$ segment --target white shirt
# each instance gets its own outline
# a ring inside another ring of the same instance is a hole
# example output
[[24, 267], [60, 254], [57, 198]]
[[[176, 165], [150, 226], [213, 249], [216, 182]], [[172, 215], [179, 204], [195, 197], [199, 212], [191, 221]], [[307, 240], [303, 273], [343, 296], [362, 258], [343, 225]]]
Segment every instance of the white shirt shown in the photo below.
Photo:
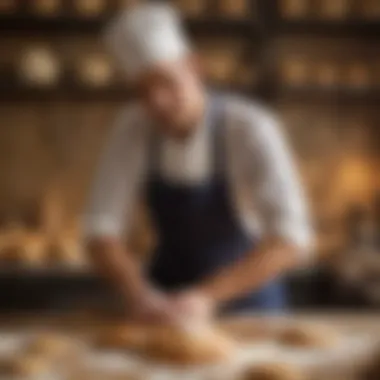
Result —
[[[229, 96], [226, 101], [226, 166], [227, 179], [230, 187], [231, 201], [243, 226], [249, 233], [262, 236], [281, 237], [300, 247], [302, 252], [309, 252], [312, 241], [312, 234], [304, 197], [291, 156], [279, 127], [279, 123], [273, 115], [258, 105], [240, 98]], [[122, 111], [111, 134], [98, 170], [85, 218], [85, 233], [87, 237], [102, 236], [119, 236], [128, 229], [134, 207], [143, 188], [148, 170], [148, 151], [150, 144], [150, 120], [140, 104], [136, 103], [128, 106]], [[189, 139], [178, 141], [164, 136], [158, 159], [158, 169], [161, 177], [174, 183], [193, 184], [206, 180], [212, 173], [212, 137], [206, 125], [201, 125]]]

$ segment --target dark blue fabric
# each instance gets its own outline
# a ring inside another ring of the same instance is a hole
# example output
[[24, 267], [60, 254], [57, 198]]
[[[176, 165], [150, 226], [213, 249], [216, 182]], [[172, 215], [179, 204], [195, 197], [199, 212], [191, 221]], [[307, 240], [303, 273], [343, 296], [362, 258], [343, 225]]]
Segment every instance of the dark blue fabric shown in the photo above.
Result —
[[[157, 285], [166, 290], [177, 290], [196, 283], [200, 280], [214, 273], [220, 268], [242, 259], [245, 254], [254, 247], [254, 242], [241, 226], [235, 215], [229, 195], [228, 186], [224, 173], [224, 153], [223, 112], [222, 101], [214, 98], [212, 105], [211, 126], [214, 137], [214, 175], [209, 181], [195, 186], [173, 184], [165, 181], [153, 169], [147, 186], [148, 196], [148, 202], [159, 236], [159, 245], [152, 260], [149, 272], [150, 277]], [[253, 309], [281, 309], [285, 306], [284, 289], [280, 282], [269, 284], [259, 291], [248, 295], [226, 306], [226, 311], [243, 311]], [[159, 149], [159, 142], [157, 138], [153, 142], [153, 153]]]

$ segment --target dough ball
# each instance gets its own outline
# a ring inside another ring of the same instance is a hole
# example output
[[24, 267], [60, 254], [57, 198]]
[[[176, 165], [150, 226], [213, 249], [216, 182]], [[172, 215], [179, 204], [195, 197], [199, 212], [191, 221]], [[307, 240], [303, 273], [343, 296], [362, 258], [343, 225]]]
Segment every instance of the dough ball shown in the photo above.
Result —
[[174, 328], [160, 328], [155, 330], [149, 337], [144, 354], [148, 357], [155, 360], [177, 364], [208, 364], [222, 362], [227, 360], [234, 354], [234, 345], [232, 340], [225, 336], [220, 332], [213, 329], [202, 329], [186, 330], [172, 327]]
[[316, 326], [291, 326], [280, 331], [278, 338], [278, 342], [284, 345], [293, 347], [310, 348], [327, 348], [331, 347], [336, 344], [337, 340], [336, 334], [327, 328]]
[[40, 356], [46, 358], [55, 358], [64, 355], [70, 351], [70, 345], [67, 339], [63, 337], [55, 335], [41, 335], [34, 339], [30, 342], [26, 349], [27, 353], [34, 356]]
[[282, 363], [266, 363], [253, 366], [246, 370], [246, 371], [243, 375], [242, 380], [304, 380], [306, 377], [302, 375], [301, 371], [294, 367], [290, 365]]
[[11, 366], [11, 371], [13, 375], [26, 377], [33, 376], [37, 376], [41, 375], [46, 372], [49, 368], [49, 361], [44, 356], [36, 355], [29, 354], [27, 355], [21, 356], [15, 359]]
[[55, 84], [58, 80], [61, 73], [61, 69], [59, 60], [56, 57], [49, 49], [42, 47], [34, 47], [25, 51], [22, 56], [19, 71], [20, 69], [20, 76], [25, 82], [36, 85], [47, 86]]
[[97, 339], [95, 343], [99, 347], [110, 349], [123, 349], [136, 351], [140, 351], [146, 344], [148, 337], [148, 331], [146, 327], [139, 325], [127, 325], [125, 326], [120, 326], [116, 328], [111, 331], [106, 331]]

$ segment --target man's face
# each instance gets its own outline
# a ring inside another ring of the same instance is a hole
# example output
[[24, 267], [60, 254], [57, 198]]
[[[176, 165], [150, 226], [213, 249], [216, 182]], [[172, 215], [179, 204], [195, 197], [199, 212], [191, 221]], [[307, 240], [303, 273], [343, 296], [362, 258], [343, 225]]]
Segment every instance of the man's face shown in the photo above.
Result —
[[204, 92], [199, 72], [197, 67], [192, 59], [184, 59], [186, 60], [162, 64], [155, 67], [144, 75], [138, 83], [138, 88], [140, 96], [148, 111], [165, 132], [175, 135], [185, 134], [190, 131], [193, 126], [196, 125], [203, 113]]

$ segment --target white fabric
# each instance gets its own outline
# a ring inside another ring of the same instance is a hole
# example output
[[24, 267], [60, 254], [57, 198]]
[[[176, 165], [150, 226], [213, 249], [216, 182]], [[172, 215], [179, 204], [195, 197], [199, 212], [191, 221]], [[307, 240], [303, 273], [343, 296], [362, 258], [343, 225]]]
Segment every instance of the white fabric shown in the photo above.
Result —
[[[305, 201], [292, 159], [279, 128], [279, 122], [269, 113], [259, 106], [238, 98], [231, 97], [227, 99], [226, 150], [227, 179], [230, 185], [231, 199], [243, 225], [250, 233], [263, 235], [280, 236], [308, 251], [312, 243], [312, 234]], [[110, 235], [120, 236], [127, 228], [137, 196], [143, 190], [142, 185], [148, 169], [147, 161], [149, 138], [149, 130], [152, 126], [140, 105], [136, 104], [126, 108], [122, 113], [113, 132], [102, 160], [95, 182], [85, 220], [85, 228], [87, 236]], [[207, 125], [202, 125], [195, 134], [184, 143], [167, 138], [164, 139], [158, 165], [161, 177], [174, 183], [193, 184], [207, 180], [212, 173], [212, 140]]]
[[116, 58], [131, 79], [136, 77], [144, 70], [158, 63], [169, 61], [175, 61], [185, 56], [189, 49], [189, 44], [185, 37], [181, 28], [179, 16], [174, 9], [167, 4], [161, 4], [147, 3], [136, 6], [124, 11], [113, 20], [105, 31], [105, 41], [111, 52]]

